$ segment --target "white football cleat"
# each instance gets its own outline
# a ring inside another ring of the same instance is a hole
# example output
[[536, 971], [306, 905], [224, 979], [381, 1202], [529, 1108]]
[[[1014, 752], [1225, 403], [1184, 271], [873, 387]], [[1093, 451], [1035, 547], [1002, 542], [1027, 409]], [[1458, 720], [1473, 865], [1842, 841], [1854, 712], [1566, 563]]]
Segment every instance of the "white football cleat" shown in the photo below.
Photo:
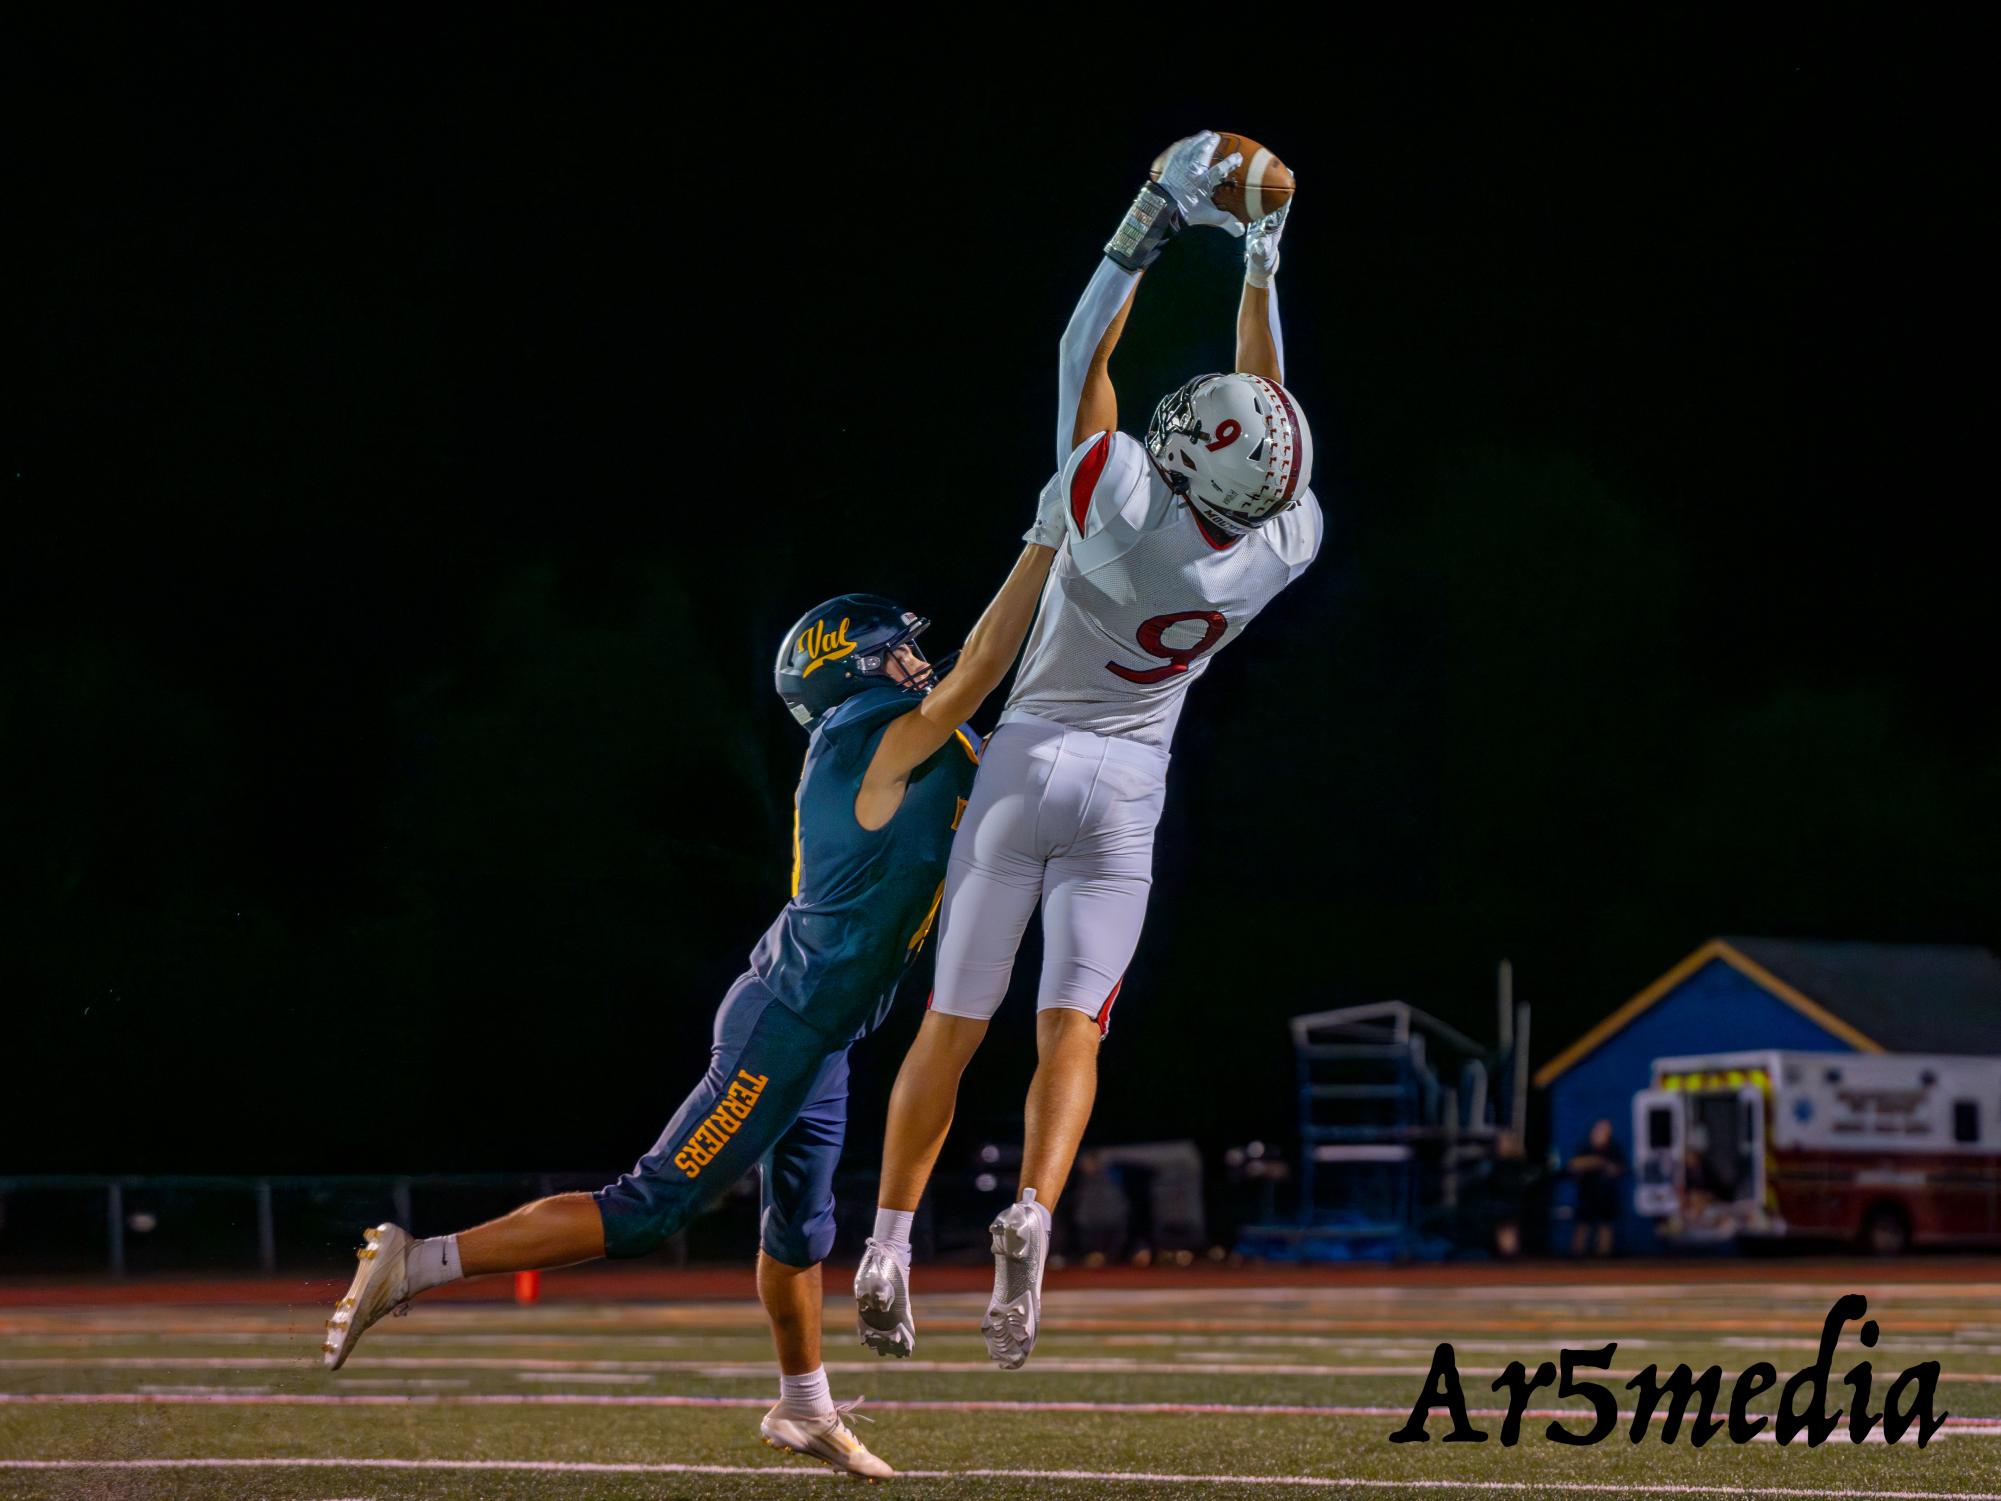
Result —
[[994, 1289], [981, 1327], [991, 1357], [1002, 1369], [1017, 1370], [1026, 1362], [1035, 1345], [1039, 1324], [1040, 1293], [1050, 1236], [1044, 1214], [1033, 1202], [1033, 1190], [1028, 1190], [1023, 1199], [1005, 1209], [990, 1225], [995, 1263]]
[[821, 1461], [832, 1468], [872, 1482], [892, 1478], [896, 1473], [891, 1466], [871, 1453], [854, 1434], [844, 1420], [862, 1399], [836, 1405], [824, 1414], [802, 1417], [783, 1412], [783, 1402], [770, 1409], [759, 1425], [765, 1445]]
[[908, 1268], [882, 1243], [870, 1237], [855, 1279], [854, 1290], [858, 1311], [857, 1326], [861, 1343], [879, 1355], [906, 1358], [914, 1352], [914, 1323], [907, 1286]]
[[359, 1267], [345, 1297], [338, 1302], [332, 1317], [326, 1321], [327, 1334], [322, 1346], [325, 1368], [330, 1371], [339, 1370], [364, 1331], [386, 1314], [407, 1312], [411, 1295], [408, 1289], [406, 1256], [415, 1239], [395, 1224], [386, 1223], [364, 1230], [364, 1244], [356, 1251]]

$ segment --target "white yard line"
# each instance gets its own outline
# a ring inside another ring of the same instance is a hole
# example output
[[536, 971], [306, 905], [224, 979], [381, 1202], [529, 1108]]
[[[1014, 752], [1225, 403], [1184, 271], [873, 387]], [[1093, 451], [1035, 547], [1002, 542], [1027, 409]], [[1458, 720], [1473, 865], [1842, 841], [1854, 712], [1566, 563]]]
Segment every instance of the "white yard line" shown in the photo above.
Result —
[[[979, 1468], [962, 1470], [905, 1470], [898, 1473], [905, 1478], [955, 1480], [974, 1478], [1066, 1480], [1157, 1485], [1263, 1485], [1298, 1488], [1520, 1493], [1540, 1491], [1624, 1495], [1838, 1498], [1842, 1501], [2001, 1501], [2001, 1492], [1964, 1492], [1811, 1488], [1751, 1485], [1691, 1485], [1575, 1482], [1552, 1480], [1502, 1481], [1197, 1474], [1050, 1469]], [[299, 1468], [406, 1471], [656, 1475], [669, 1473], [819, 1481], [833, 1478], [830, 1471], [786, 1465], [749, 1466], [670, 1463], [627, 1463], [514, 1460], [343, 1459], [290, 1457], [269, 1459], [211, 1458], [99, 1460], [0, 1459], [0, 1470], [169, 1470]]]
[[[271, 1386], [249, 1384], [238, 1386], [226, 1386], [202, 1384], [141, 1384], [135, 1386], [136, 1393], [149, 1397], [212, 1396], [222, 1394], [245, 1398], [270, 1394], [274, 1391]], [[0, 1401], [6, 1400], [5, 1394], [0, 1394]]]
[[[764, 1410], [771, 1398], [669, 1394], [555, 1393], [369, 1393], [365, 1394], [273, 1393], [267, 1388], [182, 1388], [100, 1393], [0, 1393], [0, 1406], [440, 1406], [463, 1407], [579, 1406]], [[1001, 1399], [878, 1399], [866, 1403], [871, 1410], [1244, 1416], [1407, 1417], [1409, 1406], [1369, 1404], [1336, 1405]], [[2001, 1417], [1952, 1414], [1944, 1420], [1945, 1430], [2001, 1437]], [[1571, 1408], [1526, 1409], [1521, 1416], [1530, 1421], [1559, 1420], [1577, 1424], [1586, 1416]], [[1468, 1408], [1472, 1419], [1497, 1420], [1506, 1417], [1506, 1408]], [[1629, 1410], [1618, 1413], [1622, 1429], [1636, 1414]], [[1845, 1426], [1829, 1442], [1847, 1442]], [[1434, 1417], [1443, 1433], [1450, 1419]]]

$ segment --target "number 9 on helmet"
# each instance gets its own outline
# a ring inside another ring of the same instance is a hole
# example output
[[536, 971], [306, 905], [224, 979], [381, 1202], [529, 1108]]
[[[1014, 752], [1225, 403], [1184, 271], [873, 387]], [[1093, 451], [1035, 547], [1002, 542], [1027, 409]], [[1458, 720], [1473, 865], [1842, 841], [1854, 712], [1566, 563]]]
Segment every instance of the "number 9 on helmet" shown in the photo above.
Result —
[[1260, 526], [1300, 501], [1310, 485], [1313, 449], [1310, 429], [1290, 394], [1279, 384], [1257, 375], [1237, 373], [1200, 375], [1162, 399], [1155, 409], [1144, 444], [1167, 484], [1209, 522], [1234, 536]]

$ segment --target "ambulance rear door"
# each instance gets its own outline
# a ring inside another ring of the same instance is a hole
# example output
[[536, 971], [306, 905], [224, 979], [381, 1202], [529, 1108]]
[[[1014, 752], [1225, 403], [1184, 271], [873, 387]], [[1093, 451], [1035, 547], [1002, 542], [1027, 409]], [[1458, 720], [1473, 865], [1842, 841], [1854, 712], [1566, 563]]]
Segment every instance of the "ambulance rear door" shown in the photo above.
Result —
[[1634, 1208], [1640, 1215], [1656, 1218], [1671, 1216], [1679, 1212], [1685, 1132], [1683, 1098], [1677, 1091], [1647, 1090], [1634, 1096], [1635, 1191]]

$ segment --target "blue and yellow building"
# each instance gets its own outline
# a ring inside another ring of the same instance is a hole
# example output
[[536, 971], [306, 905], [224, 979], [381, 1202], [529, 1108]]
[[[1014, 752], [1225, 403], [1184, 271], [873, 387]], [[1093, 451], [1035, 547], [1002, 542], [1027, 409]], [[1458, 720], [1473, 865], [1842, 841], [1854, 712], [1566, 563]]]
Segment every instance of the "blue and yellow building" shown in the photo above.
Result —
[[[2001, 1055], [2001, 960], [1984, 948], [1723, 937], [1709, 940], [1549, 1060], [1533, 1077], [1545, 1094], [1551, 1147], [1565, 1162], [1581, 1148], [1595, 1120], [1607, 1119], [1630, 1164], [1634, 1158], [1633, 1097], [1649, 1087], [1656, 1058], [1773, 1049], [1789, 1051]], [[1630, 1173], [1622, 1185], [1619, 1246], [1628, 1252], [1658, 1251], [1651, 1221], [1633, 1211]], [[1552, 1246], [1567, 1247], [1573, 1202], [1567, 1182], [1555, 1194]]]

